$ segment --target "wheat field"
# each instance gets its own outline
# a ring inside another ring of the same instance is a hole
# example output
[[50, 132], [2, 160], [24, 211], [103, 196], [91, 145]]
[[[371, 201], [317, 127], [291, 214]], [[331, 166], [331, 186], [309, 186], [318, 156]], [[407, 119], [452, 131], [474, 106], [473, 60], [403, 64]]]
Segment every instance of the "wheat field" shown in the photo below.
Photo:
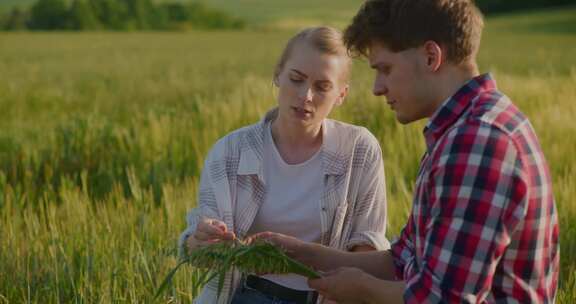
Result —
[[[285, 40], [300, 26], [308, 23], [307, 19], [285, 22], [279, 27], [235, 32], [135, 33], [0, 33], [0, 303], [150, 303], [156, 289], [168, 271], [176, 265], [176, 239], [185, 226], [184, 216], [187, 210], [194, 207], [199, 173], [207, 151], [218, 138], [237, 128], [257, 121], [275, 102], [275, 92], [271, 82], [273, 66]], [[561, 236], [561, 277], [558, 303], [576, 303], [576, 156], [576, 50], [576, 8], [493, 17], [488, 20], [479, 59], [481, 70], [493, 72], [500, 87], [530, 118], [539, 137], [552, 172], [554, 192], [559, 209]], [[421, 132], [424, 122], [402, 127], [382, 100], [371, 95], [372, 73], [365, 62], [357, 60], [354, 67], [350, 95], [345, 104], [333, 113], [333, 118], [365, 126], [377, 136], [383, 149], [389, 202], [389, 237], [398, 234], [408, 214], [419, 159], [425, 148]], [[162, 302], [190, 302], [194, 291], [188, 268], [177, 275], [173, 286], [162, 298]]]

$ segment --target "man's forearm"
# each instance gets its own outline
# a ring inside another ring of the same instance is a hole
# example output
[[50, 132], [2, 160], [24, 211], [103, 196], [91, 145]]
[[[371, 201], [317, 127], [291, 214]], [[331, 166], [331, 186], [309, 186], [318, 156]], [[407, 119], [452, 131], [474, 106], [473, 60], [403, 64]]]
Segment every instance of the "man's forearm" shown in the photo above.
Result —
[[396, 303], [400, 304], [404, 302], [403, 296], [405, 287], [405, 281], [390, 281], [373, 278], [371, 280], [367, 280], [363, 282], [364, 288], [364, 303], [374, 304], [387, 303], [393, 304]]
[[342, 267], [353, 267], [358, 268], [380, 279], [387, 280], [394, 280], [394, 266], [392, 257], [388, 251], [352, 252], [348, 252], [331, 248], [317, 244], [308, 243], [303, 245], [304, 246], [296, 258], [304, 263], [322, 271], [327, 271]]

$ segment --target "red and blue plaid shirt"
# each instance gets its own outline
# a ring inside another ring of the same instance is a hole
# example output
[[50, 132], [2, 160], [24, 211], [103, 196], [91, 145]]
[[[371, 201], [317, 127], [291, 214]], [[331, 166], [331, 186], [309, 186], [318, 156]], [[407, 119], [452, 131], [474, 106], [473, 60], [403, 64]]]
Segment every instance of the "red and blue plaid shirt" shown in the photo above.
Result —
[[495, 81], [487, 74], [472, 79], [438, 109], [424, 130], [427, 150], [421, 162], [411, 214], [399, 238], [392, 246], [397, 278], [406, 281], [404, 298], [407, 303], [482, 303], [486, 302], [527, 303], [539, 303], [554, 302], [556, 294], [559, 268], [558, 223], [548, 167], [531, 124], [509, 99], [497, 90]]

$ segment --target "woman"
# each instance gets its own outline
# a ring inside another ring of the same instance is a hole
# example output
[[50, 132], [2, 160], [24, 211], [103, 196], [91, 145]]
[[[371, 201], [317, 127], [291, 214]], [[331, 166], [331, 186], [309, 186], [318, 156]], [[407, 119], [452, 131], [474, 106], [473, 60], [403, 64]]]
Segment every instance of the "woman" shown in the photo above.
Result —
[[[218, 141], [207, 156], [201, 179], [198, 206], [187, 215], [188, 227], [179, 240], [181, 248], [191, 251], [207, 243], [246, 237], [260, 232], [271, 231], [289, 235], [308, 242], [315, 242], [344, 250], [382, 250], [389, 245], [385, 238], [386, 218], [386, 205], [383, 163], [379, 143], [367, 129], [327, 119], [333, 108], [342, 104], [347, 94], [350, 59], [342, 42], [340, 32], [328, 27], [317, 27], [304, 30], [289, 40], [276, 67], [273, 81], [278, 90], [278, 107], [272, 110], [258, 123], [235, 131]], [[270, 275], [241, 277], [236, 273], [229, 273], [226, 278], [223, 291], [217, 301], [217, 283], [208, 284], [195, 302], [200, 303], [271, 303], [274, 299], [289, 303], [315, 303], [318, 296], [308, 287], [306, 278], [295, 275]]]

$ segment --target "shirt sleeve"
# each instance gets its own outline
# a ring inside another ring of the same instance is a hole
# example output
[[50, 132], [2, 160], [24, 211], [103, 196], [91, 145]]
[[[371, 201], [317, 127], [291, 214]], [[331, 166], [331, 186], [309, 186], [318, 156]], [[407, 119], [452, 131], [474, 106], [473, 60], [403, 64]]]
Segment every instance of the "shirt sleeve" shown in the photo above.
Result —
[[203, 170], [201, 176], [199, 187], [199, 191], [197, 203], [197, 207], [190, 210], [186, 216], [187, 227], [180, 235], [178, 243], [179, 253], [181, 257], [186, 252], [184, 247], [186, 239], [191, 235], [195, 233], [198, 222], [203, 218], [220, 219], [215, 195], [213, 186], [210, 179], [209, 172], [210, 156], [205, 161]]
[[346, 248], [351, 250], [354, 246], [361, 245], [369, 245], [378, 250], [388, 249], [390, 246], [385, 234], [386, 230], [386, 191], [384, 171], [384, 166], [381, 149], [377, 140], [373, 135], [366, 130], [369, 134], [365, 143], [361, 143], [366, 150], [363, 166], [359, 174], [360, 179], [359, 183], [357, 199], [355, 203], [351, 233], [350, 237], [346, 243]]
[[517, 150], [509, 136], [495, 127], [479, 123], [447, 135], [445, 142], [439, 142], [439, 151], [433, 155], [432, 165], [426, 190], [429, 196], [422, 209], [429, 213], [425, 222], [421, 226], [426, 239], [423, 243], [423, 256], [412, 277], [407, 280], [404, 298], [406, 303], [438, 303], [442, 302], [475, 303], [485, 301], [490, 291], [494, 274], [499, 261], [511, 240], [511, 236], [525, 213], [526, 183], [522, 173], [522, 166]]
[[414, 249], [413, 244], [410, 238], [413, 222], [412, 215], [408, 219], [407, 224], [403, 228], [400, 234], [399, 238], [393, 241], [391, 247], [390, 252], [393, 259], [395, 270], [395, 280], [405, 280], [405, 273], [407, 273], [406, 269], [411, 266], [414, 259]]

